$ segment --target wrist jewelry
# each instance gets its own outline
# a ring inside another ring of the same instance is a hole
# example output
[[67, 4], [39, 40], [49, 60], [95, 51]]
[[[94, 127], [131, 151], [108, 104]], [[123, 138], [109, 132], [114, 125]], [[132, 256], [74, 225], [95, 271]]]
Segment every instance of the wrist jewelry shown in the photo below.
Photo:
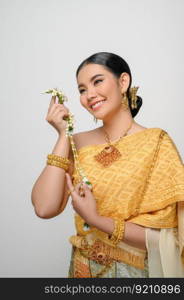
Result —
[[48, 155], [47, 156], [47, 165], [51, 165], [62, 168], [66, 171], [68, 171], [69, 166], [70, 162], [70, 160], [68, 158], [60, 156], [54, 154], [50, 154]]
[[50, 154], [46, 157], [50, 160], [53, 160], [64, 163], [65, 164], [70, 164], [70, 160], [68, 158], [64, 157], [54, 154]]
[[115, 246], [121, 241], [122, 241], [124, 233], [124, 220], [120, 219], [113, 218], [114, 222], [114, 229], [109, 239], [114, 245]]
[[67, 166], [62, 163], [57, 161], [47, 160], [47, 165], [50, 165], [62, 168], [63, 169], [67, 172], [68, 170], [68, 166]]

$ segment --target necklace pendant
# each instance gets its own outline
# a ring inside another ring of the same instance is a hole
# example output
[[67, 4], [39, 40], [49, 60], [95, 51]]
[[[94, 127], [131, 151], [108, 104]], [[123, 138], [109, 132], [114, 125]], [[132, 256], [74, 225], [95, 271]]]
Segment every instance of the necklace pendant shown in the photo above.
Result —
[[104, 149], [105, 152], [107, 153], [111, 153], [113, 151], [113, 147], [111, 146], [106, 146]]
[[102, 164], [105, 167], [109, 166], [111, 164], [122, 156], [118, 149], [113, 146], [114, 145], [108, 145], [110, 146], [106, 146], [101, 152], [94, 156], [95, 160]]

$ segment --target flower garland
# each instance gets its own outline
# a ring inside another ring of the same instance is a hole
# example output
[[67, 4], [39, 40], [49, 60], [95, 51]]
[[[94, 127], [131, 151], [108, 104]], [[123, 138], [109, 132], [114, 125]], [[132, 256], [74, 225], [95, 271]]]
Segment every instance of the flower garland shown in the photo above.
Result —
[[[79, 163], [78, 155], [75, 144], [73, 139], [74, 123], [74, 116], [73, 114], [69, 112], [69, 116], [62, 118], [67, 121], [66, 134], [67, 138], [68, 136], [71, 144], [71, 145], [74, 158], [74, 164], [75, 162], [76, 169], [81, 177], [83, 182], [88, 185], [89, 188], [92, 189], [92, 185], [91, 183], [86, 176]], [[46, 91], [42, 93], [52, 94], [52, 96], [56, 96], [56, 99], [58, 99], [56, 103], [58, 103], [62, 104], [66, 101], [68, 101], [68, 98], [64, 95], [62, 91], [56, 88], [47, 90]]]

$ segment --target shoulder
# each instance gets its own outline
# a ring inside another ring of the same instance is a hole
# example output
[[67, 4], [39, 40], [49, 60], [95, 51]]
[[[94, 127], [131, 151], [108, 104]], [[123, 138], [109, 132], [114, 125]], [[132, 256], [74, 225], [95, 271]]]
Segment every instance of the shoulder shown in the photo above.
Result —
[[150, 135], [154, 137], [158, 137], [158, 139], [161, 135], [162, 136], [168, 135], [167, 131], [164, 129], [160, 127], [152, 127], [154, 128], [150, 127], [152, 128], [147, 128], [149, 129], [148, 131]]
[[175, 159], [177, 156], [177, 160], [178, 158], [183, 165], [183, 163], [182, 158], [178, 148], [176, 144], [175, 139], [171, 133], [166, 130], [162, 128], [155, 128], [158, 129], [158, 134], [160, 153], [162, 153], [163, 157], [167, 159], [167, 161], [171, 161]]
[[78, 150], [82, 147], [83, 147], [87, 145], [98, 143], [97, 138], [98, 140], [98, 129], [99, 128], [87, 131], [75, 133], [73, 136], [73, 139], [77, 150]]

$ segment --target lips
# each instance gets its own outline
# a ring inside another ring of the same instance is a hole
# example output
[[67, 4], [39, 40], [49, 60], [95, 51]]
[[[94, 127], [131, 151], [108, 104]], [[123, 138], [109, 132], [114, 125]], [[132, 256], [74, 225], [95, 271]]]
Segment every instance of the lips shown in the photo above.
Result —
[[89, 107], [93, 109], [92, 106], [99, 102], [103, 101], [103, 102], [107, 100], [101, 99], [103, 100], [94, 101], [93, 103], [89, 104]]
[[94, 106], [93, 104], [92, 110], [95, 111], [100, 109], [104, 104], [105, 100], [103, 101], [101, 101], [97, 102]]

